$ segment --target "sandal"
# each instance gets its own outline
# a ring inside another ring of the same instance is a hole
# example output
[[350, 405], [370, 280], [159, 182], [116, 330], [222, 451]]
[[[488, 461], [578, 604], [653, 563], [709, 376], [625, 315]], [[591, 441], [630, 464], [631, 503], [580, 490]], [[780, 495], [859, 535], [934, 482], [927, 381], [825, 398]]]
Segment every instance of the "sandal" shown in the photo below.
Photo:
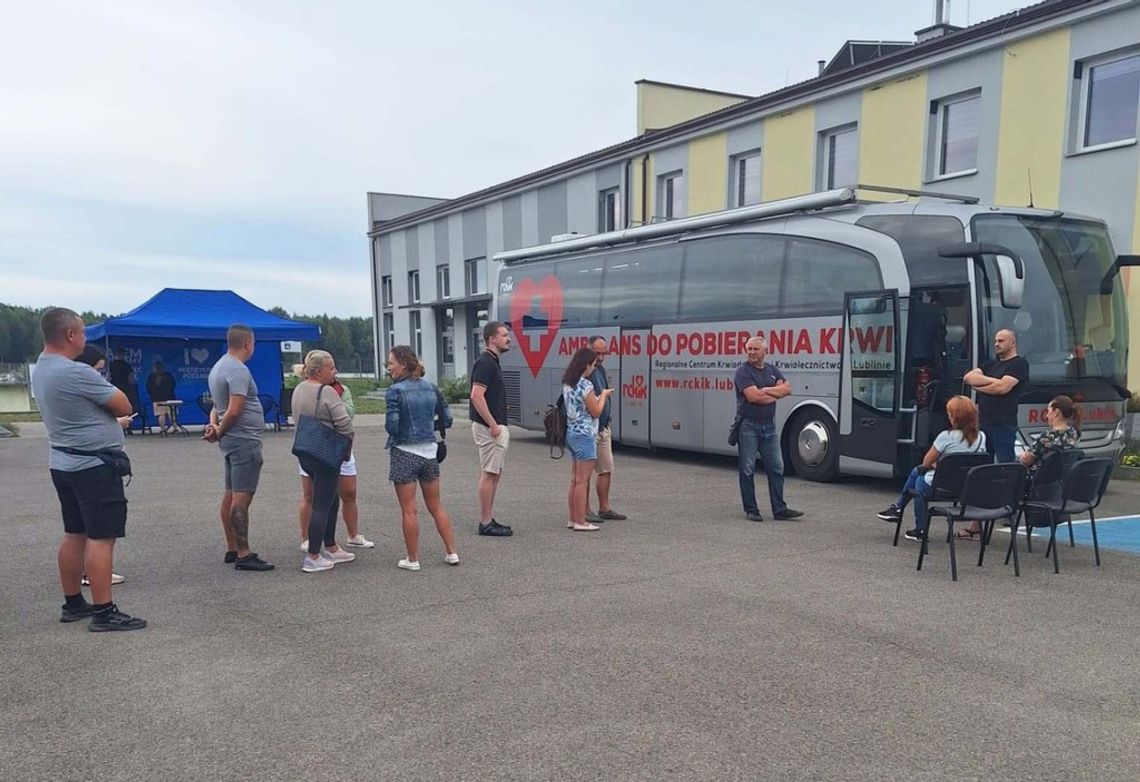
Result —
[[584, 524], [572, 524], [568, 527], [575, 531], [595, 531], [600, 529], [600, 526], [590, 523]]
[[954, 538], [958, 539], [974, 539], [980, 534], [978, 530], [965, 529], [956, 530]]

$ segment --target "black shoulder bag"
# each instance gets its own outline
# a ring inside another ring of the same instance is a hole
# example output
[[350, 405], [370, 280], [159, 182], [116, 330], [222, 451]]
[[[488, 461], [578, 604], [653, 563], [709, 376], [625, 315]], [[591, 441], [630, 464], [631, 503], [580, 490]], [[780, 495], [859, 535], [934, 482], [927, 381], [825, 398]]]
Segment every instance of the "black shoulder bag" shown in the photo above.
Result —
[[131, 462], [125, 451], [114, 449], [104, 449], [92, 451], [53, 445], [51, 449], [67, 454], [79, 456], [89, 456], [98, 458], [105, 465], [111, 468], [116, 477], [128, 478], [128, 486], [132, 471]]
[[446, 403], [438, 387], [436, 387], [437, 402], [436, 415], [436, 427], [441, 438], [436, 442], [437, 448], [436, 459], [438, 464], [442, 464], [447, 456], [446, 431], [444, 423], [444, 412], [443, 407]]

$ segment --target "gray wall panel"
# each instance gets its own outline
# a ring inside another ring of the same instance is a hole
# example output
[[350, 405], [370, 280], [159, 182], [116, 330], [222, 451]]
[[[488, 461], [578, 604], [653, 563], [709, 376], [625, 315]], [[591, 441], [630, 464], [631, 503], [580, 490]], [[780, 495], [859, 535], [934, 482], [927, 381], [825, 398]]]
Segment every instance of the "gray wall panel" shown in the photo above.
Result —
[[523, 246], [522, 217], [522, 195], [507, 198], [502, 203], [503, 225], [502, 235], [503, 241], [503, 248], [509, 250], [518, 249]]
[[601, 185], [594, 171], [571, 178], [567, 183], [567, 231], [585, 234], [593, 234], [599, 230], [597, 213], [598, 209], [598, 194], [601, 190], [618, 185]]
[[523, 246], [528, 247], [539, 244], [538, 225], [538, 194], [536, 190], [531, 190], [521, 194], [522, 230], [522, 240]]
[[435, 256], [437, 265], [446, 262], [451, 258], [450, 245], [450, 238], [447, 218], [443, 218], [437, 220], [432, 223], [435, 240]]
[[654, 172], [655, 177], [679, 170], [685, 171], [687, 176], [688, 160], [688, 144], [682, 144], [658, 151], [654, 155]]
[[[1137, 182], [1134, 174], [1138, 169], [1137, 146], [1124, 147], [1068, 156], [1062, 163], [1060, 209], [1101, 218], [1107, 221], [1118, 253], [1127, 253], [1131, 251], [1133, 228], [1137, 194]], [[1121, 176], [1123, 170], [1133, 172], [1133, 176]]]
[[568, 219], [567, 210], [567, 183], [563, 181], [539, 188], [537, 193], [538, 225], [538, 243], [550, 242], [552, 236], [566, 232]]
[[392, 244], [391, 235], [381, 235], [378, 239], [378, 255], [380, 271], [381, 275], [391, 274], [392, 266]]
[[762, 148], [763, 142], [763, 122], [757, 121], [747, 124], [732, 128], [727, 133], [727, 154], [732, 156], [758, 148]]
[[[812, 157], [812, 181], [816, 190], [823, 190], [826, 185], [825, 181], [826, 167], [823, 163], [825, 151], [824, 137], [822, 133], [842, 126], [856, 124], [861, 120], [862, 91], [861, 90], [817, 103], [815, 109], [815, 152]], [[859, 165], [859, 155], [857, 146], [855, 158], [856, 172]], [[863, 130], [859, 125], [857, 133], [862, 134]]]
[[419, 253], [419, 241], [420, 225], [414, 225], [404, 230], [404, 235], [406, 250], [406, 270], [411, 271], [420, 268]]
[[614, 187], [623, 187], [624, 163], [604, 167], [595, 172], [597, 186], [597, 190], [602, 190]]
[[[926, 129], [924, 141], [924, 182], [931, 185], [931, 189], [976, 197], [984, 201], [992, 201], [996, 185], [997, 152], [1001, 107], [1002, 70], [1006, 55], [1004, 50], [998, 49], [931, 69], [927, 75], [927, 96]], [[938, 151], [936, 147], [938, 115], [929, 113], [931, 102], [979, 89], [981, 101], [978, 134], [977, 174], [945, 178], [936, 176]]]
[[421, 299], [426, 302], [436, 300], [440, 295], [437, 284], [436, 275], [436, 268], [438, 260], [435, 248], [435, 232], [429, 224], [422, 224], [418, 238], [419, 242], [418, 255], [422, 259], [421, 274]]
[[462, 213], [463, 229], [463, 252], [464, 258], [472, 258], [486, 256], [486, 217], [485, 208], [481, 206]]

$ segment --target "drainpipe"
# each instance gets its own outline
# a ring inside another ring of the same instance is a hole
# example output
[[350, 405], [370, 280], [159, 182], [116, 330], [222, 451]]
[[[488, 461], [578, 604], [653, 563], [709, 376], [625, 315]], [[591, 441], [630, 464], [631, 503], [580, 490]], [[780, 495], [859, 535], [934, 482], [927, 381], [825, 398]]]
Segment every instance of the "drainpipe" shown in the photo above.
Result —
[[646, 212], [648, 207], [647, 200], [648, 177], [647, 166], [649, 155], [647, 151], [643, 156], [642, 160], [641, 185], [641, 204], [642, 224], [646, 225], [650, 223], [649, 217]]
[[630, 211], [632, 180], [631, 176], [632, 166], [632, 158], [628, 158], [625, 162], [624, 181], [623, 213], [625, 217], [625, 228], [631, 227], [631, 215]]

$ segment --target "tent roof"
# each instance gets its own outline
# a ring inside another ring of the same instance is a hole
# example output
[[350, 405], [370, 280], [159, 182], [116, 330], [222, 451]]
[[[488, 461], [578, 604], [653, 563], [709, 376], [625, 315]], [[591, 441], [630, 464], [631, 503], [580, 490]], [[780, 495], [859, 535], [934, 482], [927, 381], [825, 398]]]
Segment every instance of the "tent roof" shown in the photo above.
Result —
[[279, 317], [254, 305], [232, 291], [165, 288], [143, 304], [124, 315], [86, 327], [87, 338], [94, 341], [105, 337], [126, 336], [180, 339], [224, 339], [230, 324], [241, 323], [250, 326], [258, 340], [280, 341], [285, 340], [316, 340], [320, 338], [320, 327]]

